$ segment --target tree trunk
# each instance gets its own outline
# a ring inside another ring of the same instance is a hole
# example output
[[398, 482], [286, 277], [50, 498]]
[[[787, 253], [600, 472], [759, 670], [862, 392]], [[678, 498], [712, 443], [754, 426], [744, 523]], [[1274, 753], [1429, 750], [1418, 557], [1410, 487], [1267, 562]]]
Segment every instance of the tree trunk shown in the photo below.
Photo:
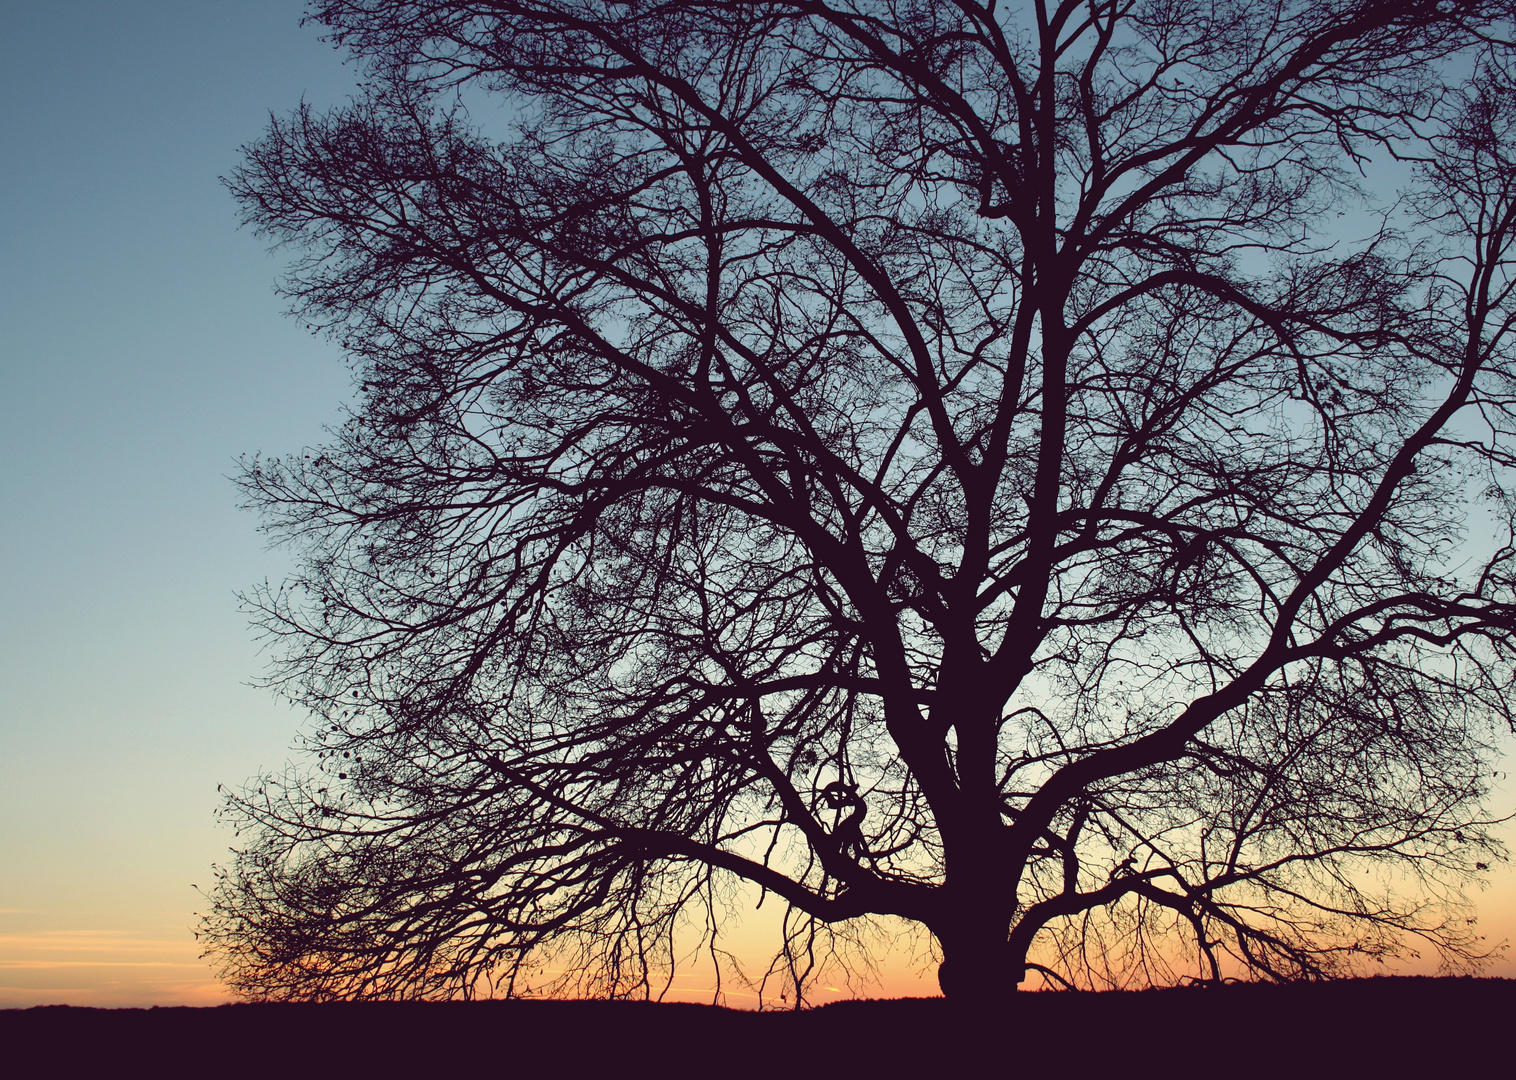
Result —
[[[1005, 838], [996, 769], [999, 718], [1002, 702], [969, 694], [941, 703], [962, 718], [954, 725], [959, 738], [955, 763], [960, 785], [957, 804], [947, 809], [944, 839], [946, 860], [945, 903], [941, 925], [932, 927], [945, 954], [938, 980], [946, 997], [966, 1005], [991, 1007], [1008, 1002], [1020, 980], [1022, 956], [1013, 967], [1007, 946], [1017, 882], [1006, 873]], [[982, 671], [970, 670], [957, 683], [969, 686], [983, 686]]]
[[980, 910], [966, 910], [952, 924], [933, 928], [945, 956], [937, 974], [943, 994], [952, 1001], [976, 1009], [995, 1011], [997, 1006], [1006, 1004], [1015, 992], [1023, 974], [1023, 958], [1013, 957], [1007, 943], [1009, 927], [1007, 919], [995, 911], [976, 905]]

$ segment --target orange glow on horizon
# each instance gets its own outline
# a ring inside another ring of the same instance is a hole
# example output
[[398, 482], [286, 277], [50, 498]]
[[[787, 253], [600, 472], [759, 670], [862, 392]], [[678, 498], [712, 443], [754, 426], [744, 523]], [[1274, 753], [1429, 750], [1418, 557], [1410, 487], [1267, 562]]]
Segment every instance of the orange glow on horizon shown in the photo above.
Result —
[[[112, 917], [103, 902], [87, 912], [48, 912], [35, 907], [0, 907], [0, 1009], [52, 1004], [111, 1007], [210, 1006], [236, 1000], [218, 981], [189, 930], [190, 915], [177, 927], [153, 910], [121, 911]], [[765, 908], [723, 933], [722, 947], [737, 958], [745, 978], [723, 968], [719, 981], [703, 948], [686, 951], [661, 1000], [722, 1004], [735, 1009], [792, 1009], [793, 997], [777, 978], [762, 987], [761, 974], [768, 969], [775, 928]], [[919, 942], [907, 942], [905, 934], [883, 937], [874, 973], [847, 977], [836, 967], [815, 970], [804, 998], [807, 1005], [862, 998], [915, 998], [940, 996], [935, 968]], [[1516, 979], [1516, 914], [1516, 867], [1504, 862], [1491, 871], [1484, 891], [1474, 896], [1480, 916], [1479, 931], [1493, 955], [1481, 974]], [[1438, 975], [1437, 957], [1425, 954], [1419, 958], [1387, 963], [1371, 973], [1394, 975]], [[1031, 971], [1020, 989], [1033, 992], [1056, 989], [1044, 976]], [[1507, 842], [1516, 846], [1516, 825], [1503, 828]], [[565, 973], [555, 967], [537, 973], [552, 979]], [[1194, 965], [1175, 963], [1175, 970], [1187, 970]]]

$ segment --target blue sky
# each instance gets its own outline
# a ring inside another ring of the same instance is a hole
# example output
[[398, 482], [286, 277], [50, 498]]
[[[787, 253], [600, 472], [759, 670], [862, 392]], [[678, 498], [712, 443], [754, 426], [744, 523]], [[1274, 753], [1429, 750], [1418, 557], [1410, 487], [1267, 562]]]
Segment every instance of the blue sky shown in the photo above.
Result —
[[301, 718], [249, 683], [264, 666], [233, 593], [287, 566], [284, 555], [266, 550], [228, 480], [236, 455], [260, 449], [279, 453], [318, 439], [348, 391], [339, 354], [283, 317], [273, 286], [280, 262], [237, 223], [236, 209], [218, 181], [275, 110], [342, 100], [355, 76], [301, 19], [299, 0], [147, 2], [0, 1], [0, 103], [0, 706], [0, 1006], [66, 998], [114, 1003], [185, 999], [206, 991], [189, 932], [197, 899], [193, 891], [230, 839], [212, 823], [217, 785], [281, 763]]
[[[349, 384], [338, 352], [285, 318], [273, 287], [280, 260], [237, 224], [236, 210], [218, 181], [274, 111], [342, 101], [355, 75], [301, 20], [301, 0], [48, 0], [0, 0], [0, 148], [0, 737], [0, 1007], [50, 1002], [123, 1005], [215, 1001], [221, 996], [191, 937], [197, 893], [232, 838], [215, 826], [216, 787], [282, 764], [302, 718], [251, 684], [265, 664], [233, 594], [288, 567], [283, 553], [267, 551], [227, 478], [239, 453], [289, 451], [321, 438], [322, 425], [336, 421]], [[1484, 905], [1492, 939], [1516, 934], [1516, 887], [1506, 873]]]

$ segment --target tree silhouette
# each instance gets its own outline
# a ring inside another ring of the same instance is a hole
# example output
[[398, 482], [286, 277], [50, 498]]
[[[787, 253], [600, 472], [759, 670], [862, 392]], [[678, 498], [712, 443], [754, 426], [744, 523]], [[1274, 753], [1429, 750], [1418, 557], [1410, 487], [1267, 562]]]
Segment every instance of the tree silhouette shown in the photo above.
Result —
[[1063, 3], [348, 0], [318, 4], [313, 17], [366, 66], [366, 91], [348, 106], [276, 118], [228, 183], [257, 231], [302, 252], [285, 285], [301, 318], [343, 344], [362, 393], [323, 448], [247, 463], [240, 482], [273, 536], [301, 553], [303, 570], [253, 598], [261, 626], [283, 646], [271, 682], [313, 713], [310, 766], [262, 778], [227, 803], [244, 843], [221, 874], [202, 933], [238, 991], [275, 998], [505, 994], [548, 959], [580, 993], [656, 995], [688, 931], [714, 951], [727, 909], [758, 896], [787, 910], [774, 974], [800, 999], [806, 970], [887, 915], [929, 929], [949, 996], [999, 998], [1037, 967], [1070, 984], [1327, 975], [1407, 947], [1477, 954], [1460, 889], [1500, 852], [1483, 811], [1496, 743], [1511, 720], [1513, 585], [1512, 247], [1516, 197], [1508, 5], [1450, 0], [1067, 0]]

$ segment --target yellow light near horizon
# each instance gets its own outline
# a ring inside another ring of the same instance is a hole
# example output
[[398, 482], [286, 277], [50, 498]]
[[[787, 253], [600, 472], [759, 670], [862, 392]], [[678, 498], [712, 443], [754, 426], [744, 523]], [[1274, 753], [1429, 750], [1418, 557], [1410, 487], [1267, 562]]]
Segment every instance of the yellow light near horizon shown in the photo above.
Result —
[[[110, 1007], [141, 1007], [155, 1005], [214, 1005], [233, 1000], [204, 960], [190, 930], [191, 914], [136, 908], [111, 910], [111, 896], [103, 885], [100, 895], [80, 898], [77, 912], [48, 912], [32, 908], [0, 908], [0, 1009], [53, 1004]], [[901, 945], [897, 934], [893, 949], [880, 954], [875, 976], [842, 982], [829, 973], [807, 993], [807, 1003], [858, 998], [930, 997], [939, 995], [934, 966], [918, 951]], [[681, 963], [663, 1000], [719, 1002], [736, 1009], [791, 1008], [795, 1002], [773, 980], [764, 991], [724, 973], [719, 985], [704, 950], [693, 948], [681, 952]], [[1487, 875], [1485, 891], [1474, 894], [1484, 945], [1494, 954], [1483, 974], [1516, 979], [1516, 915], [1516, 866], [1498, 862]], [[755, 912], [746, 904], [742, 920], [728, 928], [722, 943], [756, 985], [777, 943], [777, 911], [768, 905]], [[1383, 974], [1438, 975], [1437, 956], [1426, 953], [1419, 958], [1384, 964]], [[1032, 992], [1056, 988], [1040, 977], [1030, 976], [1021, 988]], [[1499, 830], [1507, 843], [1516, 846], [1516, 823], [1508, 823]], [[555, 967], [542, 973], [553, 977], [564, 973]]]

